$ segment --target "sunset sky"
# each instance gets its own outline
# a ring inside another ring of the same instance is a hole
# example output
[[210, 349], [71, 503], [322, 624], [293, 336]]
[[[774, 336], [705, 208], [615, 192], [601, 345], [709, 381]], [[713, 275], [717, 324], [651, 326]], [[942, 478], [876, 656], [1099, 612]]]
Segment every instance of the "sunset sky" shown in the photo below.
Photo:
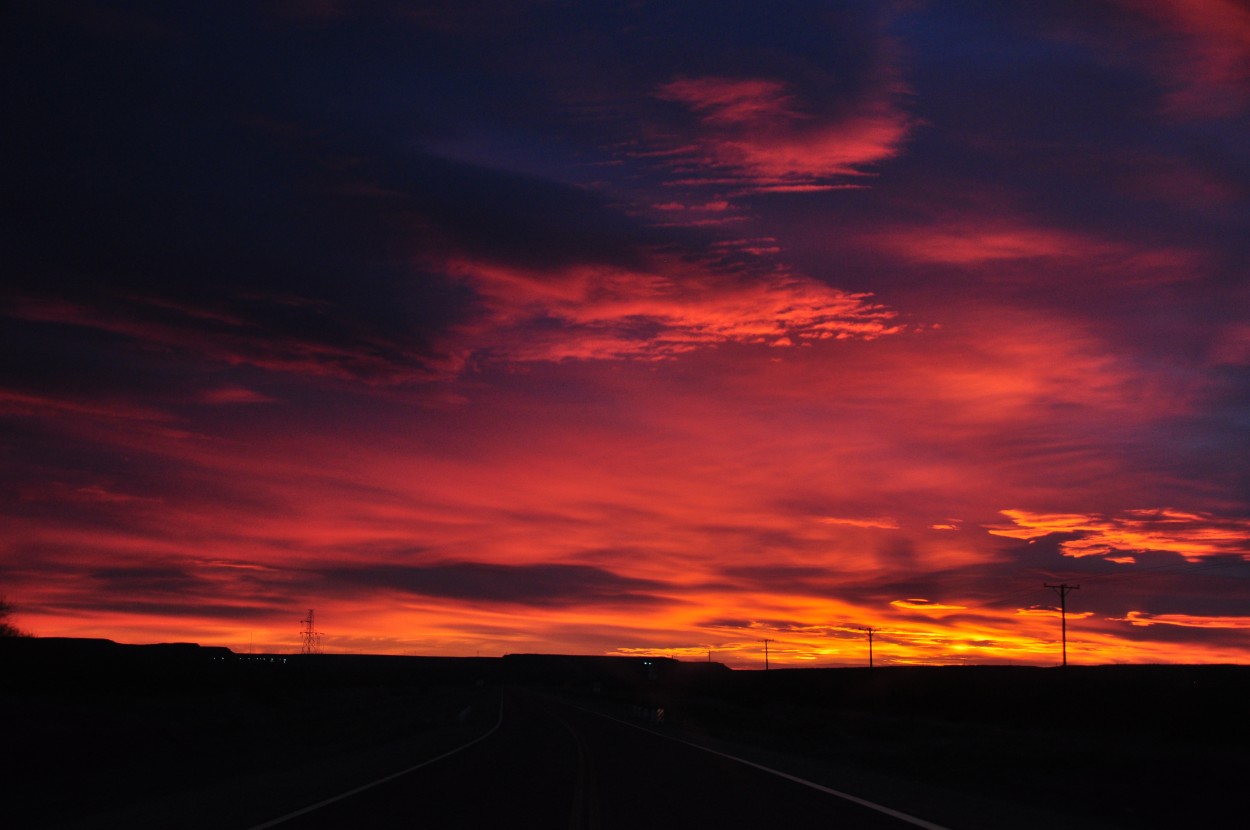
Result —
[[237, 651], [299, 651], [301, 619], [313, 608], [324, 651], [483, 656], [528, 652], [655, 654], [762, 669], [766, 638], [773, 667], [864, 665], [872, 626], [876, 664], [1057, 664], [1061, 657], [1057, 585], [1067, 583], [1069, 663], [1250, 662], [1250, 7], [1242, 0], [1057, 0], [1053, 2], [366, 2], [108, 3], [18, 0], [3, 10], [5, 224], [0, 249], [0, 588], [20, 627], [37, 635], [225, 645]]

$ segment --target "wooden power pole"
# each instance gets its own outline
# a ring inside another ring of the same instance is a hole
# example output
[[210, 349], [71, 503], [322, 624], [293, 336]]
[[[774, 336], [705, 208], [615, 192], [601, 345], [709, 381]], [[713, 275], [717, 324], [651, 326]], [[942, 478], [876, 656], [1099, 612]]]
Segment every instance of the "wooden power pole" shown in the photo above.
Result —
[[1066, 648], [1066, 596], [1069, 591], [1079, 589], [1080, 585], [1069, 585], [1065, 583], [1057, 584], [1044, 583], [1044, 587], [1055, 590], [1060, 598], [1061, 606], [1062, 655], [1062, 666], [1067, 667]]

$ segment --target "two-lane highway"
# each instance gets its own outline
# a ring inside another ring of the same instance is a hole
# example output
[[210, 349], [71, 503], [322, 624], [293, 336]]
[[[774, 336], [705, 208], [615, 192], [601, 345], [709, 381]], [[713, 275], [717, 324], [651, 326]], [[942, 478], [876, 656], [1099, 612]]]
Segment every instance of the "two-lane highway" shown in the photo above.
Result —
[[897, 830], [938, 827], [915, 817], [893, 815], [887, 807], [857, 803], [840, 794], [610, 718], [551, 699], [520, 692], [504, 694], [498, 726], [485, 737], [431, 763], [422, 764], [404, 774], [304, 812], [260, 825], [288, 830], [364, 826], [372, 828], [568, 828], [572, 830], [620, 830], [705, 827], [742, 828], [811, 826]]

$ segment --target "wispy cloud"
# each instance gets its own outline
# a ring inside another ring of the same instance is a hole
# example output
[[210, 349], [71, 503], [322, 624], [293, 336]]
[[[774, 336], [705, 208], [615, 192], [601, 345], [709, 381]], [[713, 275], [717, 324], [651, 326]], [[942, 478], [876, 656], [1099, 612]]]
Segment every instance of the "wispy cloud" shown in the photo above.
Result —
[[1053, 534], [1074, 534], [1076, 538], [1063, 541], [1060, 546], [1065, 554], [1073, 557], [1102, 556], [1164, 551], [1176, 553], [1193, 563], [1210, 556], [1235, 555], [1250, 558], [1250, 520], [1218, 517], [1207, 513], [1195, 513], [1164, 508], [1128, 510], [1116, 515], [1035, 513], [1015, 509], [1001, 511], [1013, 524], [990, 527], [989, 532], [996, 535], [1029, 540]]
[[872, 301], [870, 295], [847, 293], [808, 278], [785, 273], [765, 273], [752, 280], [721, 273], [699, 264], [657, 256], [646, 271], [600, 265], [584, 265], [540, 270], [465, 259], [453, 260], [443, 266], [450, 275], [471, 284], [489, 311], [484, 322], [465, 335], [462, 346], [470, 353], [516, 361], [556, 361], [564, 359], [669, 359], [699, 348], [733, 343], [785, 347], [832, 339], [871, 339], [899, 332], [892, 311]]
[[1122, 620], [1138, 627], [1148, 627], [1158, 625], [1173, 626], [1185, 628], [1241, 630], [1250, 629], [1250, 617], [1242, 616], [1210, 616], [1179, 614], [1155, 614], [1133, 611], [1127, 614]]
[[1159, 36], [1166, 40], [1169, 59], [1151, 62], [1150, 69], [1164, 78], [1167, 85], [1166, 108], [1174, 116], [1189, 118], [1216, 118], [1242, 112], [1250, 103], [1250, 9], [1236, 0], [1116, 0], [1119, 4], [1152, 20], [1159, 26]]
[[229, 298], [240, 310], [201, 309], [182, 303], [145, 299], [116, 298], [96, 305], [52, 298], [22, 298], [9, 314], [19, 320], [102, 331], [125, 339], [139, 349], [181, 353], [190, 359], [228, 366], [251, 366], [279, 373], [389, 384], [433, 379], [444, 371], [443, 358], [431, 352], [418, 340], [376, 331], [364, 320], [354, 320], [328, 302], [296, 298], [255, 296]]
[[913, 598], [901, 600], [893, 600], [889, 605], [904, 611], [911, 611], [938, 615], [966, 610], [966, 606], [945, 604], [922, 598]]
[[663, 85], [656, 94], [660, 99], [682, 102], [697, 113], [704, 124], [720, 126], [741, 125], [754, 125], [778, 119], [786, 121], [803, 120], [807, 117], [794, 109], [794, 96], [786, 91], [786, 84], [777, 81], [757, 79], [737, 79], [716, 77], [692, 78], [680, 78]]
[[1102, 238], [1094, 234], [1050, 227], [1025, 219], [1000, 216], [970, 215], [964, 218], [911, 227], [896, 227], [867, 232], [857, 237], [857, 242], [911, 262], [958, 266], [977, 271], [992, 279], [1027, 278], [1021, 270], [1041, 263], [1051, 267], [1079, 267], [1083, 279], [1093, 272], [1117, 285], [1142, 285], [1184, 282], [1197, 279], [1202, 273], [1203, 257], [1196, 251], [1153, 244], [1145, 245], [1139, 240], [1128, 242]]
[[873, 528], [891, 530], [898, 529], [899, 525], [895, 520], [889, 517], [861, 518], [822, 516], [816, 520], [824, 524], [864, 528]]
[[681, 137], [679, 145], [662, 156], [667, 167], [688, 185], [700, 182], [689, 174], [696, 171], [719, 184], [730, 183], [743, 190], [757, 192], [793, 192], [826, 188], [833, 177], [859, 175], [872, 165], [896, 156], [913, 125], [897, 104], [898, 89], [888, 90], [879, 98], [867, 97], [845, 111], [829, 115], [805, 100], [783, 80], [708, 76], [676, 78], [658, 87], [656, 97], [688, 108], [697, 118], [698, 129]]
[[201, 399], [206, 403], [217, 405], [246, 404], [255, 404], [272, 403], [275, 399], [255, 390], [239, 386], [226, 386], [207, 390], [202, 394]]

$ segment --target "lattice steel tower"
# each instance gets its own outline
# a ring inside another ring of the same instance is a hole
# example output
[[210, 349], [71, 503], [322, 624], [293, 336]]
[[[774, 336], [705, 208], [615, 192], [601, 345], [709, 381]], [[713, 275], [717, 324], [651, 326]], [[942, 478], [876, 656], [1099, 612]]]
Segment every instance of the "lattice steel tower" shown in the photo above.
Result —
[[314, 630], [314, 610], [309, 608], [307, 618], [300, 620], [304, 627], [301, 629], [302, 639], [302, 644], [301, 653], [306, 654], [311, 654], [320, 653], [320, 633]]

